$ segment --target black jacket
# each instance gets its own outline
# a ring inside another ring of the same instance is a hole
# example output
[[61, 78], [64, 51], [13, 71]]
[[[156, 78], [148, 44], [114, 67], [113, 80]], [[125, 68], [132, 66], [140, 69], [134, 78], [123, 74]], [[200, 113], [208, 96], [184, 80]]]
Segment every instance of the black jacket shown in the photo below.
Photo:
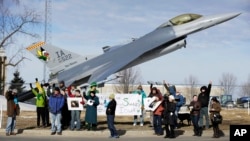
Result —
[[175, 114], [176, 107], [176, 103], [167, 101], [168, 100], [164, 100], [163, 104], [164, 104], [163, 118], [164, 120], [163, 119], [164, 124], [175, 125], [177, 118]]
[[198, 96], [198, 101], [200, 101], [201, 105], [201, 107], [208, 107], [209, 103], [210, 93], [212, 85], [210, 83], [207, 88], [206, 87], [205, 92], [201, 92]]
[[113, 98], [108, 104], [106, 110], [106, 115], [115, 115], [116, 106], [116, 102]]

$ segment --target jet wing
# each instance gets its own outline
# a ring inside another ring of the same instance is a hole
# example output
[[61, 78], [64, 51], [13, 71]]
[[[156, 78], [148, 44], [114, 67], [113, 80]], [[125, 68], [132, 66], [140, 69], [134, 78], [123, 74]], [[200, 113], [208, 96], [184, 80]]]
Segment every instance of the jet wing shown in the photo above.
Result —
[[131, 61], [136, 59], [138, 56], [131, 57], [130, 55], [131, 58], [126, 58], [126, 60], [120, 61], [119, 62], [114, 60], [115, 61], [112, 61], [108, 63], [99, 69], [93, 72], [93, 73], [88, 81], [88, 83], [95, 82], [93, 81], [97, 82], [101, 82], [104, 81], [108, 77], [113, 74], [119, 71], [125, 66], [131, 62]]

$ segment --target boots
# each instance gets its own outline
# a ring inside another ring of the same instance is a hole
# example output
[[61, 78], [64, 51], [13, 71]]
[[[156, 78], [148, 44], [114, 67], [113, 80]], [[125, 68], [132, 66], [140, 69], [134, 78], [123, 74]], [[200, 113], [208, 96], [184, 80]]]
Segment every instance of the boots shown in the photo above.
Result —
[[213, 126], [213, 138], [216, 138], [216, 130]]
[[170, 138], [175, 138], [175, 131], [174, 130], [175, 126], [173, 125], [171, 125], [170, 128]]
[[198, 136], [199, 132], [199, 128], [194, 128], [193, 131], [194, 131], [194, 135], [192, 136]]
[[213, 130], [214, 131], [213, 138], [219, 138], [219, 128], [218, 127], [214, 127]]
[[170, 138], [170, 133], [168, 125], [165, 125], [166, 136], [165, 134], [164, 138]]
[[198, 136], [202, 136], [203, 129], [204, 128], [200, 127], [198, 129]]

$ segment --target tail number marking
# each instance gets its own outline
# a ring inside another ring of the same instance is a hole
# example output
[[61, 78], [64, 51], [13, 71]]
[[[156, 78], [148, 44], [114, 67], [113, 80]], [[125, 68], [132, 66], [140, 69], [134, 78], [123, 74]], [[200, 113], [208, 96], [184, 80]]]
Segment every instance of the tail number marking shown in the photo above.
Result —
[[59, 51], [56, 52], [56, 53], [58, 60], [59, 63], [65, 62], [66, 61], [72, 59], [72, 55], [69, 53], [70, 54], [66, 54], [61, 50]]

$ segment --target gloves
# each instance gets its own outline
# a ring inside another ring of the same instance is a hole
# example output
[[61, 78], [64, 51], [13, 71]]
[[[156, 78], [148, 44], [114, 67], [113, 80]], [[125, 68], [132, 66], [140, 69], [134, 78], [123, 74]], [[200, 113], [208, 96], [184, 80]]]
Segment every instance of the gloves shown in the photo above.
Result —
[[36, 82], [38, 82], [38, 78], [35, 78]]
[[52, 86], [52, 88], [55, 88], [55, 83], [53, 83]]
[[32, 83], [30, 83], [30, 88], [33, 89]]

